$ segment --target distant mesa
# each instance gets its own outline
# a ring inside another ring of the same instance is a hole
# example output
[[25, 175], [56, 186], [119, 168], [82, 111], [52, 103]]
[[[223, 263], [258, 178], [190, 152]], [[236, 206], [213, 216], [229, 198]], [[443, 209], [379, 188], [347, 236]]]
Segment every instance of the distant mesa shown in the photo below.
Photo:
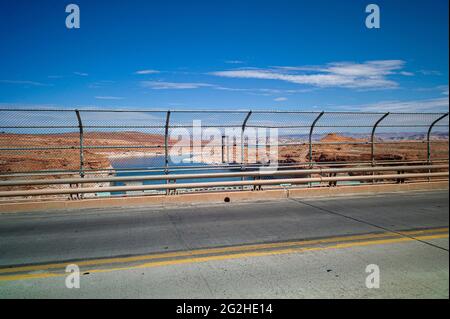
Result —
[[362, 142], [365, 140], [341, 135], [334, 133], [330, 133], [321, 139], [321, 142]]

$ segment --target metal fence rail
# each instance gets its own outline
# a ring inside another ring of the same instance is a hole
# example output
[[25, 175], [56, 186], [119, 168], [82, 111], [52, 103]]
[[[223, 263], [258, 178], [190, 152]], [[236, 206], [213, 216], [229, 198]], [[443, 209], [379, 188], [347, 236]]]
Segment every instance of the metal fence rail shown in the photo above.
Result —
[[[207, 182], [159, 184], [151, 185], [125, 186], [115, 186], [103, 187], [101, 191], [108, 192], [124, 192], [135, 191], [158, 190], [170, 190], [200, 188], [233, 187], [253, 186], [252, 187], [267, 185], [296, 185], [314, 183], [333, 183], [341, 181], [357, 181], [388, 180], [396, 180], [402, 183], [407, 179], [415, 179], [448, 178], [450, 172], [425, 173], [403, 173], [380, 175], [335, 176], [329, 177], [325, 177], [321, 176], [308, 178], [291, 178], [272, 180], [260, 180], [256, 179], [252, 180], [232, 181]], [[75, 194], [98, 193], [99, 187], [87, 187], [84, 188], [48, 189], [17, 191], [0, 191], [0, 197], [34, 196], [49, 195]]]
[[104, 177], [82, 178], [52, 179], [14, 180], [0, 181], [0, 187], [5, 186], [9, 187], [16, 186], [41, 185], [76, 184], [103, 183], [133, 181], [148, 181], [169, 180], [173, 182], [182, 179], [205, 179], [226, 178], [241, 177], [250, 178], [261, 177], [294, 176], [304, 176], [312, 174], [316, 174], [320, 175], [325, 174], [382, 172], [393, 171], [400, 172], [429, 170], [448, 170], [449, 166], [447, 163], [442, 165], [385, 166], [379, 167], [358, 167], [336, 168], [325, 168], [305, 169], [270, 171], [271, 172], [259, 171], [235, 172], [209, 173], [193, 174], [156, 175], [138, 176]]

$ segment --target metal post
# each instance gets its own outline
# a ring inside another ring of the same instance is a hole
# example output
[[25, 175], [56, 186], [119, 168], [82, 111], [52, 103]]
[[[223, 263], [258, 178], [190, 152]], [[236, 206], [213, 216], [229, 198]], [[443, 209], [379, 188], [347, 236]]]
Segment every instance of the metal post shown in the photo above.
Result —
[[256, 139], [255, 152], [255, 165], [258, 165], [259, 161], [259, 141], [260, 137], [259, 136], [259, 131], [256, 135]]
[[374, 141], [375, 133], [376, 129], [381, 122], [382, 121], [391, 113], [389, 112], [387, 112], [379, 119], [377, 121], [374, 125], [372, 129], [371, 136], [371, 158], [372, 166], [376, 165], [375, 164], [375, 152]]
[[313, 122], [310, 128], [309, 139], [309, 164], [312, 168], [312, 137], [314, 128], [316, 124], [324, 114], [326, 112], [322, 111], [316, 118]]
[[165, 126], [165, 145], [164, 143], [165, 151], [165, 174], [168, 174], [168, 162], [169, 164], [168, 155], [168, 135], [170, 116], [171, 112], [169, 111], [167, 111], [166, 121]]
[[[165, 163], [164, 172], [166, 175], [169, 174], [168, 163], [169, 165], [168, 152], [168, 138], [169, 124], [171, 112], [170, 111], [167, 111], [165, 127], [165, 140], [164, 144], [165, 150]], [[169, 189], [167, 189], [166, 192], [167, 196], [169, 193]], [[171, 182], [168, 179], [166, 182], [167, 184]]]
[[221, 140], [221, 152], [222, 164], [226, 163], [225, 162], [225, 135], [222, 135]]
[[226, 136], [226, 150], [227, 158], [227, 162], [228, 164], [232, 163], [230, 161], [230, 140], [229, 136]]
[[244, 133], [246, 125], [252, 113], [252, 111], [249, 111], [249, 112], [244, 120], [243, 125], [242, 123], [241, 136], [241, 162], [242, 170], [244, 167], [244, 159], [245, 161], [244, 152]]
[[77, 117], [79, 129], [79, 143], [80, 149], [79, 147], [80, 161], [80, 171], [79, 173], [81, 178], [84, 178], [84, 153], [83, 149], [84, 139], [84, 134], [82, 122], [81, 117], [79, 110], [76, 109], [75, 112]]
[[[252, 111], [249, 111], [245, 118], [243, 123], [242, 125], [240, 141], [241, 145], [241, 170], [244, 170], [245, 168], [244, 159], [245, 161], [244, 150], [244, 133], [246, 125], [252, 113]], [[245, 179], [245, 177], [241, 177], [241, 180], [244, 181]], [[244, 186], [243, 185], [241, 189], [244, 190]], [[248, 147], [247, 148], [248, 150]]]
[[448, 113], [446, 113], [434, 121], [433, 121], [428, 130], [427, 135], [427, 163], [431, 163], [431, 142], [430, 137], [431, 139], [431, 134], [432, 130], [435, 125], [436, 124], [443, 119], [448, 116]]

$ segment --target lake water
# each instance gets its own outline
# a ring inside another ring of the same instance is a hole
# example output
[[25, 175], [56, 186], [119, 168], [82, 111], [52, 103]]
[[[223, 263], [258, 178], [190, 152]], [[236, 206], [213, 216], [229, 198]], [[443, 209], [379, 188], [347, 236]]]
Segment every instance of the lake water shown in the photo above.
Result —
[[[164, 156], [154, 156], [152, 157], [135, 157], [111, 159], [111, 164], [117, 171], [115, 176], [137, 176], [160, 175], [164, 175], [164, 170], [146, 171], [125, 171], [127, 170], [147, 168], [164, 168]], [[169, 166], [176, 166], [180, 169], [169, 170], [169, 175], [180, 174], [191, 174], [231, 172], [239, 172], [241, 168], [220, 169], [216, 168], [212, 169], [207, 169], [210, 165], [203, 163], [191, 163], [186, 160], [179, 163], [174, 163], [169, 160]], [[183, 179], [176, 182], [179, 183], [189, 183], [207, 181], [227, 181], [240, 180], [240, 178], [210, 178], [208, 179]], [[166, 180], [149, 180], [143, 182], [144, 185], [157, 184], [165, 184]], [[125, 182], [117, 182], [114, 186], [122, 186], [131, 183]], [[192, 170], [187, 168], [192, 167]]]

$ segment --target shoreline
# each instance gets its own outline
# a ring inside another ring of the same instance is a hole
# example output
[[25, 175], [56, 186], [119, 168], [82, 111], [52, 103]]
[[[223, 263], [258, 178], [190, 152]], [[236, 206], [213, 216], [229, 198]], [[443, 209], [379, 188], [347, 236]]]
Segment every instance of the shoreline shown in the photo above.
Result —
[[123, 152], [121, 153], [99, 153], [97, 154], [106, 155], [106, 156], [108, 159], [109, 160], [117, 158], [127, 158], [146, 157], [152, 157], [163, 156], [164, 154], [152, 152]]

